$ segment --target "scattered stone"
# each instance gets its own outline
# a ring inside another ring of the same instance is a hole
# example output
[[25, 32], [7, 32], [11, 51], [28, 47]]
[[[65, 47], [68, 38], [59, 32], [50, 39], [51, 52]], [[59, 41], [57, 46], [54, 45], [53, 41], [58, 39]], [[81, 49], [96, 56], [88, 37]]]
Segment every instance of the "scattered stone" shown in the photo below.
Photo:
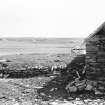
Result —
[[49, 91], [53, 92], [51, 91], [55, 91], [59, 88], [53, 88]]
[[77, 92], [79, 89], [79, 91], [84, 90], [84, 89], [86, 86], [86, 80], [83, 80], [81, 81], [77, 79], [74, 79], [76, 80], [70, 83], [66, 86], [66, 90], [69, 92]]
[[96, 102], [91, 101], [92, 102], [90, 102], [86, 105], [100, 105]]
[[92, 85], [95, 87], [97, 87], [97, 85], [98, 85], [96, 81], [92, 81]]
[[73, 100], [75, 98], [69, 97], [68, 96], [68, 100]]
[[50, 103], [46, 101], [44, 101], [40, 103], [43, 105], [48, 105]]
[[76, 81], [75, 84], [77, 87], [82, 85], [86, 84], [86, 80], [81, 80], [83, 81]]
[[98, 90], [95, 90], [95, 95], [103, 95], [103, 93]]
[[77, 87], [75, 86], [71, 86], [66, 88], [68, 92], [77, 92]]
[[50, 105], [57, 105], [57, 102], [51, 102]]
[[105, 88], [103, 86], [99, 86], [98, 89], [101, 90], [105, 90]]
[[41, 96], [45, 96], [45, 93], [40, 93]]
[[86, 85], [87, 84], [82, 84], [84, 85], [81, 85], [77, 87], [78, 89], [78, 91], [83, 91], [85, 89]]
[[88, 83], [85, 89], [87, 91], [92, 91], [93, 90], [93, 86], [89, 84]]
[[30, 102], [27, 101], [26, 102], [22, 102], [22, 105], [33, 105], [32, 102], [28, 101]]
[[15, 103], [14, 105], [19, 105], [19, 103]]
[[74, 100], [79, 101], [80, 101], [80, 98], [77, 98]]
[[94, 95], [103, 95], [102, 91], [103, 93], [105, 90], [105, 88], [103, 86], [99, 86], [99, 84], [97, 82], [89, 80], [83, 79], [85, 80], [79, 80], [78, 78], [68, 84], [65, 89], [69, 92], [67, 93], [74, 92], [87, 90], [85, 91], [92, 91], [96, 94]]
[[38, 100], [39, 99], [35, 99], [33, 100], [37, 102]]
[[93, 100], [87, 99], [85, 99], [84, 102], [87, 103], [91, 102]]
[[54, 89], [53, 87], [50, 91], [52, 91], [50, 92], [54, 91]]
[[83, 101], [73, 101], [73, 105], [85, 105]]

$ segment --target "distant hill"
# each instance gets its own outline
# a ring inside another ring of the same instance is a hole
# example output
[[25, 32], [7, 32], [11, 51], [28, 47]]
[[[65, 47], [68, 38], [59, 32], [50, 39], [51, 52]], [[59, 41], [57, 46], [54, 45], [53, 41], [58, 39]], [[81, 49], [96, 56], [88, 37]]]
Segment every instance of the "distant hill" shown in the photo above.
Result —
[[19, 38], [21, 37], [17, 38], [13, 37], [11, 38], [0, 38], [0, 41], [4, 40], [7, 41], [5, 40], [10, 41], [23, 42], [37, 43], [47, 43], [45, 44], [50, 43], [56, 44], [59, 43], [69, 43], [78, 42], [76, 43], [80, 42], [83, 42], [84, 39], [82, 38], [41, 38], [27, 37], [29, 38], [25, 37], [23, 37]]
[[19, 54], [23, 54], [38, 53], [49, 53], [47, 54], [52, 53], [70, 53], [72, 47], [73, 48], [77, 48], [81, 47], [83, 48], [82, 42], [83, 44], [83, 39], [81, 38], [35, 38], [29, 37], [31, 38], [0, 38], [0, 55], [4, 55]]

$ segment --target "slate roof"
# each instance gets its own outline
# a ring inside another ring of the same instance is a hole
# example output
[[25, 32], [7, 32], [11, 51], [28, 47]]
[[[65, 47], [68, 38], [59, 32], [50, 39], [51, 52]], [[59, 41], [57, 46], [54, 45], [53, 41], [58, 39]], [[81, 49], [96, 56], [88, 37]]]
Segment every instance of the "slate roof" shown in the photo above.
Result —
[[85, 42], [85, 43], [89, 41], [89, 39], [94, 37], [94, 36], [98, 34], [99, 35], [105, 34], [105, 22], [103, 22], [95, 31], [86, 38], [84, 42]]

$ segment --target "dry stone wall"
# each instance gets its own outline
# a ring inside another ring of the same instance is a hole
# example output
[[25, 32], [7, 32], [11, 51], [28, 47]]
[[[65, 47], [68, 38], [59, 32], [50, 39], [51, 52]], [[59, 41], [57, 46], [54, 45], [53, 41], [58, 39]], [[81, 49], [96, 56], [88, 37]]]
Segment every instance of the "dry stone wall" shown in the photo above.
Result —
[[86, 59], [87, 73], [86, 75], [88, 79], [92, 80], [96, 80], [102, 83], [103, 84], [105, 84], [104, 81], [105, 83], [105, 35], [95, 35], [95, 36], [89, 39], [86, 43]]

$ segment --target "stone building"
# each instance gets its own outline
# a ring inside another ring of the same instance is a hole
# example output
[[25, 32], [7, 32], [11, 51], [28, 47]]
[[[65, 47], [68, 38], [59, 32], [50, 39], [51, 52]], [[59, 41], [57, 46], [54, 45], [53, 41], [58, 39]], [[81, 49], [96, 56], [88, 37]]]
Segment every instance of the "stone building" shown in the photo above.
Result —
[[87, 70], [86, 77], [91, 80], [96, 80], [100, 82], [101, 80], [101, 83], [105, 83], [105, 21], [101, 26], [96, 29], [96, 31], [94, 31], [90, 36], [89, 34], [89, 38], [88, 36], [85, 41], [86, 47], [86, 64]]

